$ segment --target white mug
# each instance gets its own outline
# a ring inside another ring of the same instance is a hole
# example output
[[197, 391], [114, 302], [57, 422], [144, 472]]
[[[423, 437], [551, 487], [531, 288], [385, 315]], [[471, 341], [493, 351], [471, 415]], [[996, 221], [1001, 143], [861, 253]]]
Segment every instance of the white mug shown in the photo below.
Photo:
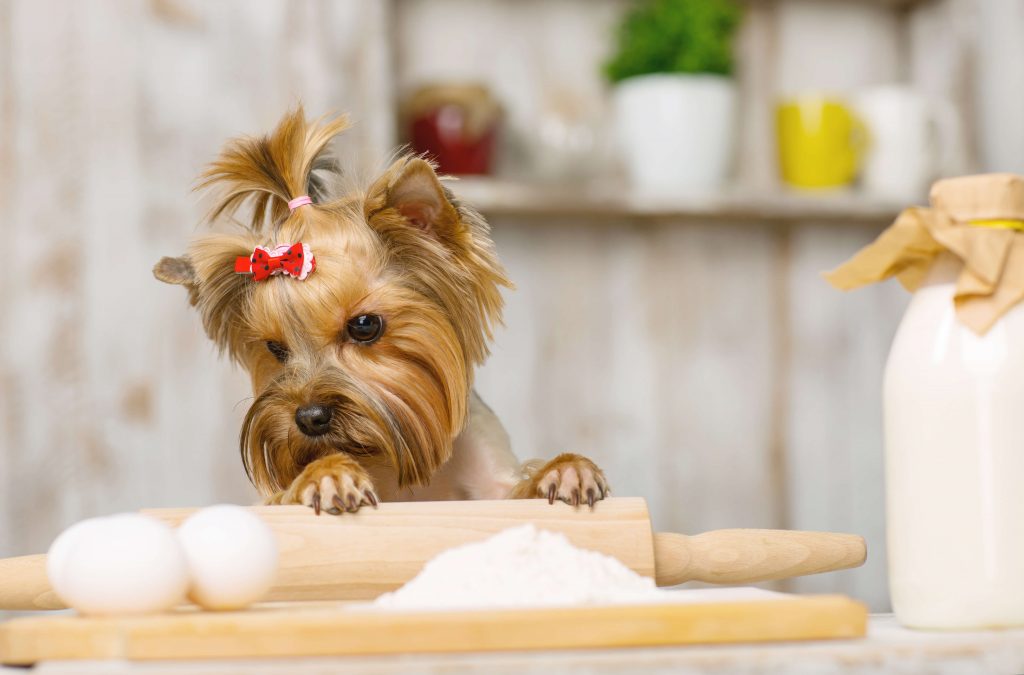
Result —
[[861, 171], [861, 185], [864, 191], [873, 195], [902, 202], [911, 202], [925, 198], [930, 183], [942, 172], [949, 152], [945, 150], [951, 142], [951, 134], [955, 133], [952, 110], [948, 107], [935, 103], [908, 86], [890, 85], [872, 88], [861, 92], [855, 99], [855, 106], [868, 132], [868, 145]]

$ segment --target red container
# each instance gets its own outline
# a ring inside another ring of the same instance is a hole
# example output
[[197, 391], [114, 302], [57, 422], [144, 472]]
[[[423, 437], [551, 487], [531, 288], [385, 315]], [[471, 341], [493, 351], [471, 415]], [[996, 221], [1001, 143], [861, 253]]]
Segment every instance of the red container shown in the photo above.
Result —
[[500, 109], [485, 87], [477, 86], [434, 86], [419, 90], [412, 98], [407, 106], [407, 114], [411, 143], [415, 152], [424, 154], [437, 163], [439, 172], [450, 174], [481, 175], [491, 173], [500, 120]]

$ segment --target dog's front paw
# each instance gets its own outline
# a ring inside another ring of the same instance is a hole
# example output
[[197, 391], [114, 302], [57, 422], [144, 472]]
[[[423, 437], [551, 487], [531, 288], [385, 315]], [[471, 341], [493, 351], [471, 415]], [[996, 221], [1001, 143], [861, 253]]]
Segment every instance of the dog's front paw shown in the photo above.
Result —
[[610, 492], [607, 481], [602, 471], [591, 460], [579, 455], [567, 453], [558, 456], [538, 469], [516, 492], [525, 497], [537, 497], [546, 498], [552, 505], [556, 499], [575, 506], [585, 500], [592, 509], [595, 502], [605, 498]]
[[335, 515], [344, 512], [354, 513], [363, 505], [377, 506], [379, 500], [373, 489], [369, 475], [357, 462], [347, 455], [337, 454], [320, 458], [307, 465], [286, 490], [270, 498], [268, 502], [282, 504], [301, 504], [313, 508], [318, 516], [322, 510]]

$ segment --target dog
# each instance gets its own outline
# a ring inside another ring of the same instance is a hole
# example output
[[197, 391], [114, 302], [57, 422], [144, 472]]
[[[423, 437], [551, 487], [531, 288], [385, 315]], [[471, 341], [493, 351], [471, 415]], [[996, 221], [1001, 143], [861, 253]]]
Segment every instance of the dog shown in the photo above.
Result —
[[156, 279], [185, 287], [209, 338], [249, 373], [254, 397], [239, 434], [244, 471], [268, 504], [305, 504], [317, 513], [341, 514], [384, 501], [538, 498], [591, 507], [610, 493], [604, 473], [590, 460], [575, 453], [519, 464], [511, 450], [508, 436], [497, 417], [472, 389], [474, 371], [484, 360], [504, 306], [500, 288], [512, 288], [481, 215], [454, 197], [424, 158], [409, 154], [401, 156], [368, 187], [330, 193], [331, 178], [339, 174], [326, 146], [349, 125], [345, 116], [307, 120], [301, 106], [288, 113], [268, 136], [233, 138], [201, 176], [197, 188], [217, 195], [208, 220], [233, 223], [231, 230], [195, 237], [184, 256], [163, 258], [153, 267]]

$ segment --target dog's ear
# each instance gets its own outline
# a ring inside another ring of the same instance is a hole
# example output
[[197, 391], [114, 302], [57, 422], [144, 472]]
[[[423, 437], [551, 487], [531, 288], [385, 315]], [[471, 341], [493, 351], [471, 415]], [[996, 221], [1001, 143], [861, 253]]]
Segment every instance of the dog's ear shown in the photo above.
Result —
[[512, 287], [497, 257], [486, 221], [475, 211], [459, 203], [443, 185], [428, 162], [415, 156], [398, 159], [371, 187], [366, 196], [364, 214], [368, 224], [376, 232], [406, 274], [416, 279], [421, 286], [431, 289], [431, 294], [455, 321], [468, 362], [479, 364], [486, 355], [493, 325], [499, 322], [503, 303], [498, 287]]
[[255, 244], [253, 237], [242, 235], [212, 234], [195, 239], [185, 256], [162, 258], [153, 269], [156, 278], [167, 283], [183, 285], [188, 289], [190, 302], [200, 313], [207, 334], [222, 349], [227, 349], [233, 358], [238, 358], [237, 347], [242, 343], [241, 332], [245, 326], [244, 317], [248, 311], [252, 282], [250, 277], [235, 272], [234, 264], [237, 257], [251, 255]]
[[155, 278], [166, 283], [194, 287], [196, 283], [196, 273], [191, 261], [186, 254], [179, 257], [164, 257], [154, 266], [153, 271]]
[[430, 164], [419, 157], [406, 157], [395, 162], [369, 189], [364, 207], [367, 220], [373, 228], [384, 234], [402, 225], [411, 227], [444, 243], [456, 246], [465, 230], [461, 225], [460, 214]]

